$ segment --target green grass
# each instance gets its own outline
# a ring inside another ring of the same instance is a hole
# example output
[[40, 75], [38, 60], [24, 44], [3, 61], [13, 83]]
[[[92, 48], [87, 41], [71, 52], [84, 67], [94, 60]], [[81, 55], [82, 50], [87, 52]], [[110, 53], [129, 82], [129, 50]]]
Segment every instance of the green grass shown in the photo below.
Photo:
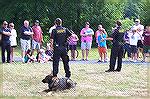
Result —
[[[74, 89], [70, 90], [67, 90], [63, 92], [59, 92], [48, 94], [42, 93], [38, 93], [43, 90], [48, 88], [47, 85], [42, 83], [41, 81], [45, 76], [51, 72], [52, 64], [53, 63], [40, 64], [36, 63], [30, 64], [20, 64], [22, 63], [14, 64], [16, 63], [10, 64], [5, 64], [0, 66], [3, 66], [3, 87], [2, 85], [3, 91], [3, 95], [6, 96], [58, 96], [108, 96], [146, 96], [148, 95], [147, 90], [148, 92], [147, 79], [147, 70], [149, 70], [141, 65], [137, 66], [133, 64], [132, 65], [124, 65], [122, 71], [123, 72], [117, 73], [116, 72], [110, 73], [105, 73], [104, 70], [108, 69], [108, 64], [99, 64], [95, 63], [91, 64], [87, 64], [85, 61], [84, 63], [78, 62], [71, 62], [70, 65], [72, 73], [72, 74], [71, 78], [75, 81], [77, 82], [77, 86], [75, 90]], [[60, 71], [58, 76], [60, 77], [64, 76], [63, 64], [60, 61]]]
[[[71, 79], [77, 82], [77, 85], [75, 89], [67, 90], [63, 92], [50, 93], [46, 94], [47, 93], [42, 93], [42, 91], [48, 88], [47, 84], [43, 84], [41, 81], [44, 77], [50, 73], [52, 68], [52, 63], [44, 63], [46, 64], [35, 63], [23, 64], [20, 62], [9, 64], [0, 64], [0, 77], [4, 80], [0, 80], [2, 84], [1, 89], [1, 95], [2, 95], [7, 99], [12, 99], [16, 98], [12, 96], [29, 96], [36, 99], [41, 97], [38, 96], [51, 96], [53, 99], [54, 97], [59, 99], [66, 98], [66, 96], [76, 96], [77, 97], [83, 99], [82, 97], [100, 96], [106, 98], [110, 99], [109, 98], [113, 99], [114, 96], [124, 98], [120, 96], [127, 96], [131, 97], [135, 96], [140, 97], [144, 97], [148, 96], [148, 89], [149, 91], [148, 82], [148, 64], [123, 64], [123, 67], [121, 72], [117, 73], [118, 72], [107, 73], [103, 72], [107, 69], [108, 69], [109, 63], [103, 64], [99, 63], [101, 64], [96, 63], [96, 60], [91, 62], [93, 63], [88, 62], [84, 62], [78, 61], [74, 62], [70, 62], [70, 66], [72, 74]], [[93, 48], [90, 52], [89, 59], [94, 59], [98, 59], [99, 56], [96, 48]], [[58, 75], [59, 77], [63, 77], [65, 75], [62, 62], [60, 62], [59, 70], [60, 70]], [[18, 53], [20, 53], [19, 49], [16, 49], [15, 52], [16, 55], [21, 55]], [[37, 97], [32, 97], [30, 96], [36, 96]], [[96, 97], [92, 98], [96, 99]], [[77, 59], [80, 59], [80, 55], [79, 58]], [[69, 97], [67, 98], [70, 99]]]

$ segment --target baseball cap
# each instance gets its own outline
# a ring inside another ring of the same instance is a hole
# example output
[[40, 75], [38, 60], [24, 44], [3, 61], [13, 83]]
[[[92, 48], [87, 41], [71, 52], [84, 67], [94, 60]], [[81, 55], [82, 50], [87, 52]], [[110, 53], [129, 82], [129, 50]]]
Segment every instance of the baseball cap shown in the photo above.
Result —
[[140, 20], [138, 19], [136, 19], [135, 22], [140, 22]]
[[88, 22], [84, 23], [87, 25], [90, 25], [90, 23]]
[[35, 23], [39, 23], [39, 20], [35, 20]]

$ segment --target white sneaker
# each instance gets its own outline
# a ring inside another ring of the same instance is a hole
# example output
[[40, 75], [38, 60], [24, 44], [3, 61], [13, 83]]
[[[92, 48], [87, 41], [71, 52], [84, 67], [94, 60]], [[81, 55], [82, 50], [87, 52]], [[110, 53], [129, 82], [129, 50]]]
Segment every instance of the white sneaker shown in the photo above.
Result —
[[22, 60], [23, 64], [25, 62], [23, 57]]
[[133, 62], [137, 62], [137, 60], [133, 60]]
[[109, 58], [107, 56], [105, 60], [107, 63], [109, 60]]

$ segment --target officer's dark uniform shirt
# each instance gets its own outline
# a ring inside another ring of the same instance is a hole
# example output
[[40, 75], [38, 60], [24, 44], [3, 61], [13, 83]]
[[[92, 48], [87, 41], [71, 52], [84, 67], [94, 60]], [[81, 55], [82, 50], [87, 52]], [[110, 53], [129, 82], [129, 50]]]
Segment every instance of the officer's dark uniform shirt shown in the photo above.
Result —
[[69, 30], [61, 26], [57, 26], [56, 29], [54, 29], [52, 30], [51, 39], [53, 39], [53, 43], [54, 47], [57, 46], [62, 46], [66, 47], [67, 39], [68, 37], [72, 35]]
[[[2, 35], [2, 44], [10, 44], [10, 39], [9, 38], [11, 37], [3, 34]], [[1, 31], [4, 32], [2, 31], [6, 32], [10, 32], [12, 31], [8, 28], [2, 28]]]
[[28, 27], [28, 28], [24, 26], [22, 26], [20, 30], [21, 34], [21, 39], [26, 40], [30, 40], [31, 36], [32, 35], [25, 35], [24, 32], [27, 31], [32, 32], [32, 31], [31, 27]]
[[115, 47], [123, 45], [124, 41], [123, 36], [124, 38], [124, 34], [121, 28], [122, 27], [117, 27], [114, 31], [111, 36], [113, 39], [112, 43], [113, 41], [113, 46], [117, 46]]

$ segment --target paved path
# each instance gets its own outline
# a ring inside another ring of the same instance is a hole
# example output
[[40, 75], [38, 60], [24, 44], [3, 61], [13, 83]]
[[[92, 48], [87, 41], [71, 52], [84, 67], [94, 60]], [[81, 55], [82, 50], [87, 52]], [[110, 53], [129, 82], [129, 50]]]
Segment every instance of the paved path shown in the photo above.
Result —
[[[72, 63], [85, 64], [85, 63], [88, 64], [109, 64], [109, 60], [108, 62], [96, 62], [99, 61], [95, 59], [95, 60], [81, 61], [82, 60], [70, 61], [70, 63]], [[145, 65], [150, 66], [150, 62], [143, 62], [139, 61], [135, 62], [131, 62], [129, 61], [123, 60], [123, 64], [136, 64], [143, 65], [141, 64]], [[22, 61], [21, 57], [16, 57], [18, 56], [14, 57], [14, 61], [17, 62], [21, 62]]]

